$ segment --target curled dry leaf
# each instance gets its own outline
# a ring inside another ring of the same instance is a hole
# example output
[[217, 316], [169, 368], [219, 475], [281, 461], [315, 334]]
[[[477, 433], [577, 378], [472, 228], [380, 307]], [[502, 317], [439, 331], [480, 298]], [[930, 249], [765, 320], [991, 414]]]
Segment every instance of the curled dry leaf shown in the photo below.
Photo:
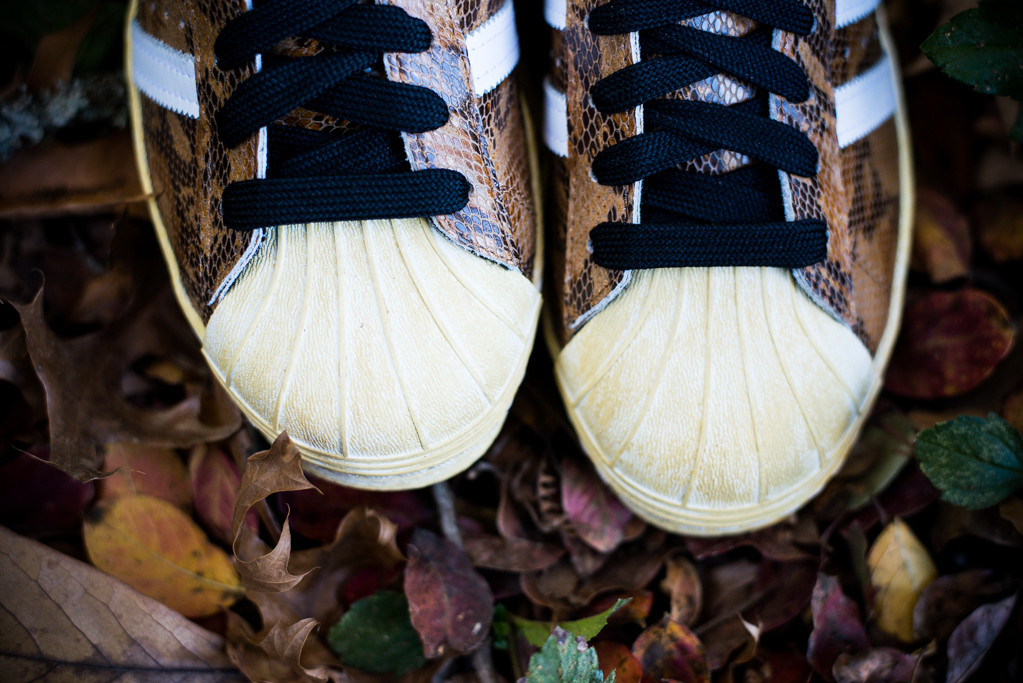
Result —
[[405, 573], [405, 591], [409, 602], [412, 622], [422, 638], [426, 655], [431, 658], [439, 656], [450, 650], [458, 652], [471, 652], [486, 639], [490, 629], [494, 600], [488, 584], [474, 569], [466, 554], [452, 542], [422, 529], [415, 529], [407, 550], [409, 558]]
[[838, 578], [823, 573], [818, 575], [817, 583], [814, 588], [811, 603], [812, 616], [814, 629], [809, 636], [807, 658], [814, 671], [829, 680], [833, 680], [832, 668], [839, 655], [844, 653], [855, 654], [869, 648], [870, 643], [863, 625], [858, 605], [843, 594]]
[[633, 645], [632, 652], [639, 661], [643, 672], [642, 682], [647, 683], [659, 683], [663, 678], [684, 683], [710, 683], [710, 673], [703, 645], [697, 637], [684, 626], [665, 618], [660, 623], [650, 627], [640, 634]]
[[140, 592], [156, 599], [186, 616], [197, 617], [213, 614], [236, 601], [242, 593], [238, 575], [225, 552], [211, 543], [201, 529], [182, 511], [166, 501], [148, 495], [127, 495], [98, 506], [87, 515], [84, 526], [84, 543], [91, 562], [98, 568], [122, 580]]
[[666, 560], [666, 574], [660, 585], [662, 591], [670, 597], [670, 611], [669, 615], [672, 621], [691, 627], [700, 614], [703, 600], [702, 582], [695, 567], [686, 557], [675, 555]]
[[931, 292], [907, 306], [900, 336], [886, 378], [886, 388], [893, 393], [913, 398], [930, 399], [954, 396], [974, 388], [990, 374], [1012, 347], [1015, 331], [1002, 305], [987, 293], [972, 288], [953, 292]]
[[875, 610], [878, 625], [885, 631], [906, 642], [913, 641], [913, 611], [923, 589], [937, 577], [937, 570], [927, 551], [910, 529], [900, 518], [895, 518], [881, 533], [870, 548], [867, 559], [871, 575], [871, 584], [876, 589]]
[[103, 468], [112, 474], [99, 482], [100, 498], [109, 499], [122, 495], [145, 494], [163, 499], [179, 507], [185, 508], [191, 505], [192, 499], [189, 477], [181, 458], [173, 449], [145, 444], [111, 443], [106, 446]]
[[922, 187], [917, 190], [917, 203], [915, 216], [912, 261], [912, 268], [927, 273], [933, 282], [940, 283], [968, 275], [972, 248], [971, 247], [969, 224], [956, 205], [945, 196], [930, 188]]
[[6, 680], [66, 680], [87, 683], [120, 679], [150, 679], [157, 670], [169, 680], [210, 681], [242, 680], [224, 652], [224, 641], [166, 606], [130, 588], [122, 582], [72, 558], [0, 527], [0, 663]]
[[1017, 596], [1013, 595], [998, 602], [981, 606], [968, 616], [953, 632], [948, 643], [948, 654], [949, 662], [947, 683], [961, 683], [968, 680], [977, 670], [996, 639], [1006, 625], [1014, 610]]
[[254, 454], [248, 458], [232, 516], [233, 548], [236, 563], [243, 585], [253, 590], [267, 592], [285, 591], [297, 585], [309, 570], [293, 572], [289, 567], [291, 559], [291, 533], [287, 518], [283, 523], [280, 537], [274, 548], [268, 548], [248, 525], [243, 523], [251, 507], [275, 492], [313, 488], [302, 471], [300, 453], [284, 432], [280, 435], [268, 450]]
[[343, 675], [335, 658], [311, 636], [319, 624], [315, 619], [310, 618], [301, 620], [289, 626], [274, 624], [254, 634], [245, 622], [231, 612], [228, 630], [230, 638], [227, 648], [227, 652], [232, 662], [251, 680], [278, 683], [296, 683], [341, 681]]

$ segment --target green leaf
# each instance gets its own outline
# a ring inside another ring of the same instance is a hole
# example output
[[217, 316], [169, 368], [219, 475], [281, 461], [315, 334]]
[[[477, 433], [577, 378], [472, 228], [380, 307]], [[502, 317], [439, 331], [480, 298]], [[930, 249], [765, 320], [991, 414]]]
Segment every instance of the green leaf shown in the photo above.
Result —
[[[585, 638], [570, 633], [559, 627], [555, 627], [540, 650], [531, 657], [526, 678], [527, 683], [602, 683], [604, 678], [599, 666], [596, 651], [587, 644]], [[615, 676], [613, 671], [606, 681], [613, 683]]]
[[422, 643], [417, 632], [411, 623], [408, 602], [404, 595], [391, 591], [378, 591], [372, 595], [356, 601], [329, 633], [328, 642], [343, 664], [372, 673], [402, 673], [423, 666], [426, 662]]
[[921, 46], [922, 51], [949, 76], [972, 86], [980, 93], [1006, 95], [1018, 100], [1023, 98], [1023, 13], [1017, 0], [985, 0], [978, 9], [972, 9], [958, 14], [928, 37]]
[[[598, 614], [582, 619], [564, 622], [559, 624], [563, 629], [588, 640], [597, 635], [606, 624], [610, 616], [621, 607], [630, 602], [632, 598], [618, 599], [612, 607]], [[536, 647], [544, 646], [552, 632], [550, 622], [535, 621], [522, 618], [513, 615], [509, 615], [517, 628], [530, 644]]]
[[986, 419], [969, 416], [961, 416], [920, 432], [916, 444], [916, 454], [922, 470], [942, 492], [942, 499], [973, 510], [995, 505], [1023, 486], [1023, 436], [1006, 421], [991, 412]]

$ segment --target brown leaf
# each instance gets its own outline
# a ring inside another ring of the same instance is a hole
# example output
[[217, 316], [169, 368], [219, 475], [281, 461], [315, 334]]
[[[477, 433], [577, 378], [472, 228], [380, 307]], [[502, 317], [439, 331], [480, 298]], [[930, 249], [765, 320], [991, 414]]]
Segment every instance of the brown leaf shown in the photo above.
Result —
[[[231, 524], [233, 511], [241, 484], [241, 476], [232, 458], [216, 446], [201, 444], [192, 449], [189, 456], [189, 476], [196, 512], [199, 518], [217, 539], [227, 544], [231, 544], [233, 540]], [[245, 519], [245, 523], [253, 533], [258, 533], [258, 517], [251, 508]]]
[[807, 658], [814, 671], [829, 680], [833, 680], [832, 668], [839, 655], [844, 653], [855, 654], [868, 648], [870, 643], [861, 619], [859, 606], [843, 594], [838, 578], [821, 573], [814, 588], [811, 603], [812, 616], [814, 628], [809, 637]]
[[145, 494], [163, 499], [179, 507], [185, 508], [191, 505], [192, 499], [189, 477], [180, 456], [172, 449], [142, 444], [111, 443], [106, 446], [103, 467], [112, 474], [99, 482], [100, 498], [111, 499], [122, 495]]
[[642, 668], [639, 661], [632, 653], [628, 647], [621, 643], [610, 641], [600, 641], [593, 646], [597, 654], [599, 666], [604, 675], [604, 681], [608, 680], [613, 670], [615, 674], [615, 683], [639, 683], [642, 677]]
[[672, 621], [688, 626], [692, 626], [701, 613], [703, 598], [702, 582], [696, 569], [690, 561], [681, 555], [675, 555], [668, 558], [666, 562], [666, 575], [660, 584], [661, 590], [670, 597], [670, 611], [669, 615]]
[[839, 655], [833, 668], [833, 673], [836, 683], [909, 683], [913, 680], [918, 665], [915, 658], [894, 648], [886, 647], [876, 647], [854, 655], [844, 654]]
[[572, 529], [581, 539], [598, 552], [607, 553], [612, 551], [622, 542], [626, 527], [634, 516], [611, 492], [588, 463], [583, 463], [572, 457], [562, 459], [561, 494], [561, 507]]
[[552, 564], [565, 553], [564, 549], [554, 544], [537, 542], [516, 538], [504, 538], [488, 535], [479, 535], [463, 537], [464, 549], [474, 566], [503, 571], [520, 572], [540, 570]]
[[1002, 417], [1008, 421], [1014, 428], [1023, 433], [1023, 385], [1015, 389], [1005, 400], [1001, 413]]
[[120, 581], [45, 546], [0, 528], [0, 663], [6, 680], [50, 680], [88, 683], [126, 678], [143, 680], [157, 671], [180, 680], [242, 680], [224, 653], [223, 639], [200, 627], [164, 605], [133, 590]]
[[795, 528], [791, 524], [781, 523], [756, 531], [730, 536], [701, 538], [697, 537], [687, 538], [686, 545], [698, 560], [720, 555], [739, 547], [750, 546], [756, 548], [765, 558], [780, 561], [797, 561], [811, 559], [812, 555], [794, 545]]
[[1012, 586], [1011, 581], [996, 578], [991, 571], [976, 569], [950, 575], [940, 576], [923, 590], [915, 607], [913, 615], [914, 634], [918, 640], [936, 639], [940, 643], [945, 643], [959, 624], [974, 610], [987, 601], [1004, 595]]
[[474, 570], [466, 554], [453, 543], [422, 529], [415, 529], [407, 550], [409, 558], [405, 573], [405, 592], [409, 602], [412, 622], [422, 639], [426, 656], [432, 658], [442, 655], [450, 649], [459, 652], [470, 652], [486, 640], [490, 627], [494, 602], [488, 583]]
[[[138, 346], [160, 335], [159, 311], [175, 306], [167, 288], [162, 303], [155, 299], [134, 304], [115, 322], [101, 331], [71, 339], [61, 339], [48, 327], [43, 314], [41, 288], [30, 304], [13, 304], [19, 312], [35, 367], [45, 390], [50, 427], [51, 463], [77, 478], [84, 480], [101, 476], [98, 466], [98, 447], [111, 442], [145, 442], [171, 447], [190, 447], [197, 443], [225, 438], [239, 427], [240, 417], [236, 410], [218, 411], [227, 420], [214, 424], [204, 423], [201, 414], [208, 403], [226, 400], [221, 392], [207, 396], [205, 406], [198, 392], [170, 408], [155, 410], [141, 409], [126, 401], [121, 391], [121, 381], [131, 363], [145, 353], [163, 350]], [[163, 335], [166, 344], [173, 344], [175, 334]], [[185, 325], [176, 318], [176, 325]]]
[[954, 631], [948, 641], [948, 651], [949, 665], [946, 683], [960, 683], [967, 680], [979, 667], [988, 651], [1012, 615], [1016, 602], [1016, 594], [997, 602], [979, 607], [964, 620]]
[[1016, 190], [985, 196], [976, 206], [977, 215], [978, 239], [983, 249], [995, 262], [1000, 263], [1023, 259], [1023, 204]]
[[912, 268], [927, 273], [933, 282], [942, 283], [968, 274], [972, 248], [968, 222], [955, 205], [945, 196], [933, 189], [921, 186], [917, 191], [917, 203], [915, 216], [912, 261]]
[[212, 544], [198, 526], [178, 508], [163, 500], [148, 495], [125, 495], [98, 506], [89, 513], [84, 524], [84, 543], [91, 562], [98, 568], [124, 581], [139, 591], [190, 617], [208, 616], [235, 602], [242, 594], [238, 576], [225, 552]]
[[[27, 347], [23, 326], [17, 325], [0, 332], [0, 386], [3, 390], [5, 410], [0, 413], [0, 442], [6, 443], [17, 440], [36, 441], [45, 439], [45, 421], [46, 417], [45, 394], [34, 369]], [[42, 437], [34, 435], [42, 427]], [[0, 311], [7, 306], [0, 302]], [[11, 385], [9, 391], [3, 383]]]
[[1015, 331], [1002, 305], [988, 294], [975, 289], [965, 289], [953, 292], [932, 292], [907, 306], [901, 332], [886, 378], [886, 389], [902, 396], [926, 399], [954, 396], [974, 388], [990, 374], [1012, 347]]
[[684, 626], [666, 618], [660, 623], [650, 627], [640, 634], [633, 645], [632, 652], [639, 661], [643, 672], [642, 683], [659, 683], [663, 678], [684, 683], [710, 683], [710, 673], [703, 645], [697, 637]]
[[1002, 518], [1011, 523], [1019, 535], [1023, 535], [1023, 498], [1016, 496], [1003, 501], [999, 506], [999, 513]]
[[230, 614], [229, 641], [227, 651], [232, 662], [251, 680], [272, 683], [295, 683], [341, 681], [345, 678], [335, 657], [314, 638], [309, 638], [319, 625], [315, 619], [307, 618], [288, 626], [275, 623], [256, 634], [236, 615]]

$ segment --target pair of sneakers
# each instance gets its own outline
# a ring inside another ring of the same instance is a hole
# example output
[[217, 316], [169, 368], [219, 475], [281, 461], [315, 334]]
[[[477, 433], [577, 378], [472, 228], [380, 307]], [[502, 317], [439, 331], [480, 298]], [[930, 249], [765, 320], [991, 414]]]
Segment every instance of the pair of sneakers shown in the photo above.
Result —
[[[245, 414], [271, 440], [286, 429], [313, 473], [345, 485], [373, 489], [417, 488], [467, 469], [495, 439], [522, 378], [541, 316], [541, 278], [547, 258], [545, 331], [568, 416], [602, 477], [637, 515], [669, 531], [703, 535], [730, 533], [771, 524], [809, 499], [842, 464], [878, 391], [897, 329], [908, 257], [911, 185], [907, 133], [890, 39], [877, 0], [547, 0], [543, 15], [552, 31], [550, 66], [536, 135], [513, 72], [520, 55], [512, 0], [317, 0], [134, 0], [127, 25], [131, 109], [139, 166], [177, 297], [214, 373]], [[548, 162], [541, 176], [535, 140], [544, 140]]]

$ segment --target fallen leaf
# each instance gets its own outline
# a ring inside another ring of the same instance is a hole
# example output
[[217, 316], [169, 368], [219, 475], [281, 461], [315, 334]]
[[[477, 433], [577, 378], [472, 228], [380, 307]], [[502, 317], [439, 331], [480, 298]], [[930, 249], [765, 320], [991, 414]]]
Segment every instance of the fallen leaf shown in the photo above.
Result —
[[202, 628], [166, 606], [130, 588], [122, 582], [72, 558], [0, 527], [0, 663], [6, 680], [64, 680], [88, 683], [121, 679], [152, 680], [155, 671], [175, 680], [216, 681], [243, 680], [224, 652], [224, 642], [219, 636]]
[[[556, 627], [546, 641], [541, 649], [532, 655], [525, 680], [531, 683], [600, 683], [605, 680], [600, 668], [596, 651], [587, 645], [585, 639]], [[615, 677], [609, 677], [607, 681], [614, 681]]]
[[628, 647], [621, 643], [610, 641], [597, 642], [593, 647], [597, 655], [600, 670], [604, 673], [605, 680], [609, 680], [613, 672], [616, 683], [640, 683], [642, 676], [642, 668], [639, 661], [632, 653]]
[[972, 288], [951, 292], [932, 292], [907, 305], [900, 335], [886, 377], [886, 389], [896, 394], [913, 398], [930, 399], [958, 395], [975, 387], [993, 372], [998, 363], [1012, 347], [1015, 331], [1002, 305], [987, 293]]
[[331, 646], [338, 655], [342, 663], [372, 673], [400, 673], [423, 666], [426, 662], [423, 643], [419, 633], [410, 620], [410, 605], [404, 595], [390, 591], [380, 591], [357, 602], [331, 629], [328, 638]]
[[1023, 387], [1017, 387], [1005, 400], [1001, 413], [1003, 418], [1007, 421], [1018, 431], [1023, 432]]
[[450, 650], [469, 653], [486, 640], [491, 624], [494, 600], [488, 584], [474, 569], [466, 554], [450, 541], [423, 529], [415, 529], [407, 549], [408, 561], [405, 572], [405, 590], [410, 606], [412, 622], [422, 639], [427, 657], [434, 658]]
[[949, 575], [940, 576], [923, 590], [914, 610], [914, 634], [918, 640], [929, 640], [934, 639], [943, 644], [947, 642], [952, 633], [971, 612], [987, 601], [1004, 596], [1012, 587], [1012, 582], [995, 576], [990, 570], [976, 569]]
[[[309, 638], [320, 624], [314, 618], [305, 619], [287, 627], [277, 624], [272, 625], [255, 634], [233, 613], [228, 616], [233, 620], [232, 628], [242, 630], [243, 636], [229, 641], [227, 651], [232, 661], [250, 680], [269, 681], [276, 683], [305, 683], [309, 681], [327, 682], [343, 680], [339, 664], [330, 652]], [[310, 661], [310, 651], [316, 652], [315, 662]]]
[[832, 668], [839, 655], [844, 653], [855, 654], [869, 648], [870, 643], [861, 619], [859, 606], [843, 594], [838, 578], [823, 573], [818, 575], [811, 602], [813, 625], [807, 648], [807, 659], [814, 671], [829, 680], [833, 680]]
[[12, 460], [0, 466], [0, 523], [20, 533], [35, 537], [44, 537], [70, 533], [77, 533], [81, 526], [84, 511], [95, 495], [95, 483], [82, 483], [38, 458], [49, 454], [44, 451], [19, 455]]
[[875, 610], [877, 622], [881, 629], [905, 642], [913, 641], [913, 611], [923, 589], [937, 577], [937, 570], [926, 549], [900, 518], [895, 518], [881, 533], [870, 548], [867, 559], [871, 574], [871, 582], [876, 591]]
[[999, 513], [1002, 518], [1010, 522], [1019, 534], [1023, 535], [1023, 498], [1017, 497], [1012, 497], [1003, 501], [999, 506]]
[[740, 547], [754, 547], [767, 559], [783, 562], [809, 560], [814, 556], [793, 544], [795, 529], [787, 523], [780, 523], [757, 531], [722, 537], [694, 537], [686, 539], [686, 545], [697, 559], [703, 559], [720, 555]]
[[934, 524], [933, 539], [936, 551], [942, 551], [955, 539], [964, 539], [967, 544], [972, 537], [1006, 548], [1023, 548], [1023, 539], [1012, 523], [1004, 518], [996, 507], [973, 510], [949, 504], [941, 504], [937, 510], [938, 514]]
[[969, 224], [956, 205], [946, 196], [931, 188], [921, 186], [917, 191], [913, 234], [912, 267], [916, 270], [926, 272], [934, 283], [942, 283], [969, 274], [971, 247]]
[[948, 652], [949, 664], [947, 678], [947, 683], [960, 683], [966, 681], [979, 667], [988, 651], [1011, 617], [1016, 604], [1016, 594], [995, 603], [983, 605], [972, 612], [952, 633], [948, 642]]
[[551, 633], [554, 626], [558, 626], [573, 634], [589, 640], [597, 636], [607, 623], [611, 615], [630, 602], [630, 599], [618, 599], [612, 606], [600, 613], [581, 619], [561, 622], [557, 624], [521, 618], [514, 615], [508, 615], [520, 632], [530, 644], [536, 647], [542, 647]]
[[[231, 522], [241, 483], [241, 476], [232, 458], [215, 445], [201, 444], [190, 450], [188, 466], [189, 476], [196, 514], [213, 536], [225, 544], [231, 544], [233, 540]], [[258, 532], [258, 518], [254, 510], [249, 509], [244, 522], [254, 534]]]
[[839, 655], [833, 669], [833, 673], [836, 683], [909, 683], [913, 680], [918, 665], [915, 658], [894, 648], [886, 647], [876, 647], [854, 655], [844, 654]]
[[659, 624], [649, 627], [639, 635], [633, 645], [632, 652], [639, 661], [643, 672], [642, 682], [647, 683], [659, 683], [663, 678], [684, 683], [710, 683], [710, 672], [702, 643], [689, 629], [682, 625], [665, 618]]
[[592, 548], [602, 553], [610, 553], [623, 541], [626, 527], [634, 516], [609, 490], [590, 465], [571, 457], [562, 459], [561, 496], [561, 507], [573, 532]]
[[689, 560], [679, 555], [675, 555], [668, 558], [665, 563], [666, 573], [660, 584], [661, 590], [670, 597], [670, 610], [669, 615], [672, 621], [688, 626], [692, 626], [701, 613], [703, 598], [702, 584], [697, 570]]
[[232, 517], [233, 545], [235, 560], [243, 585], [248, 589], [266, 592], [276, 592], [288, 590], [299, 583], [309, 570], [292, 571], [290, 567], [291, 555], [291, 533], [287, 518], [283, 523], [278, 543], [271, 549], [259, 539], [255, 532], [243, 521], [253, 506], [275, 492], [313, 488], [302, 471], [300, 453], [285, 431], [275, 440], [270, 449], [254, 454], [247, 459]]
[[189, 477], [181, 458], [175, 450], [144, 444], [111, 443], [106, 446], [103, 467], [113, 474], [99, 481], [100, 498], [109, 499], [122, 495], [145, 494], [163, 499], [179, 507], [186, 508], [192, 504], [192, 498]]
[[166, 501], [148, 495], [127, 495], [98, 506], [87, 515], [84, 526], [84, 543], [91, 562], [98, 568], [124, 581], [140, 592], [156, 599], [186, 616], [195, 617], [210, 615], [235, 602], [242, 594], [239, 578], [225, 552], [212, 544], [192, 520], [179, 509]]
[[515, 572], [536, 571], [549, 566], [565, 553], [565, 549], [552, 543], [537, 542], [519, 538], [505, 538], [487, 535], [463, 537], [464, 549], [474, 566], [502, 571]]
[[997, 263], [1005, 263], [1023, 258], [1023, 203], [1015, 190], [997, 193], [986, 196], [976, 204], [978, 241], [990, 258]]
[[995, 505], [1023, 486], [1023, 437], [1007, 422], [992, 412], [987, 419], [963, 416], [923, 431], [917, 436], [916, 453], [922, 470], [942, 492], [942, 499], [971, 509], [979, 509]]

